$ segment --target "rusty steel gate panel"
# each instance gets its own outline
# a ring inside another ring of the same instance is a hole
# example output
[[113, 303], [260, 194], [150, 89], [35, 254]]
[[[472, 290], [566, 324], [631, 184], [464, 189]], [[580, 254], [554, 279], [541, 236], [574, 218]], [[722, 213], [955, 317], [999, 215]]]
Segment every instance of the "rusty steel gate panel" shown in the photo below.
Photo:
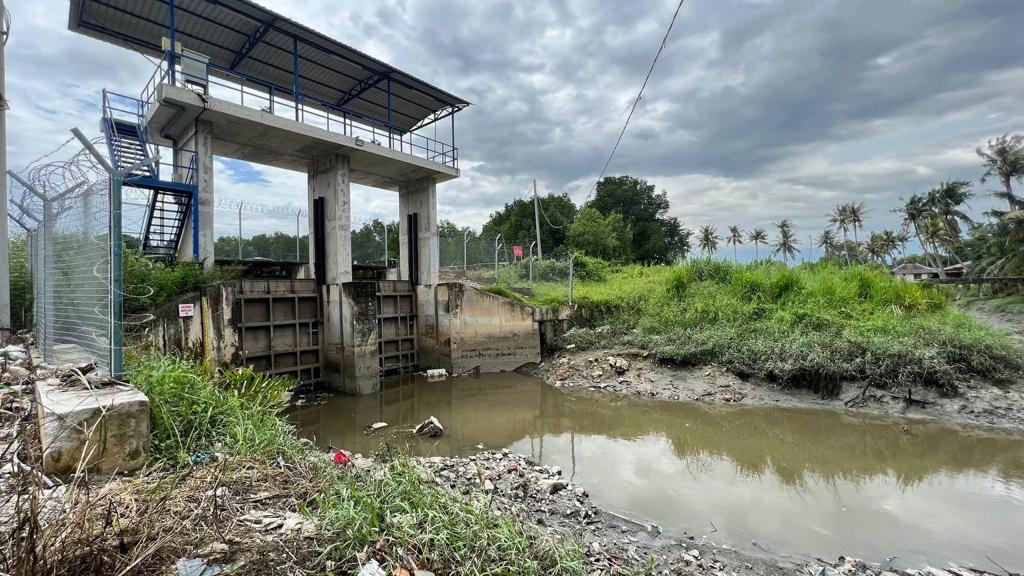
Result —
[[242, 363], [264, 373], [290, 377], [302, 383], [321, 381], [322, 367], [320, 347], [321, 322], [319, 296], [315, 282], [311, 280], [290, 279], [242, 280], [236, 313], [238, 319], [239, 347]]
[[415, 297], [410, 283], [405, 281], [378, 281], [377, 286], [377, 330], [380, 374], [410, 372], [416, 369], [418, 361]]

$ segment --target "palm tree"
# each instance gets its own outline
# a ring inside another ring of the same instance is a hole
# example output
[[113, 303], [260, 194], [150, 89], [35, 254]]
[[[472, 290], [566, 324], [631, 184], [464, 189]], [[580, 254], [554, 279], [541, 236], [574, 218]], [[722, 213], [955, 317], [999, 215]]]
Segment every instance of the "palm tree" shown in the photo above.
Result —
[[698, 243], [699, 249], [704, 253], [709, 256], [717, 251], [720, 238], [717, 234], [715, 227], [708, 225], [706, 225], [699, 228]]
[[816, 240], [817, 246], [822, 249], [826, 258], [832, 256], [836, 249], [836, 245], [837, 239], [834, 232], [831, 228], [827, 228], [818, 235]]
[[972, 220], [959, 208], [974, 195], [970, 190], [970, 183], [966, 181], [948, 181], [929, 191], [927, 197], [927, 202], [933, 214], [947, 229], [947, 233], [943, 236], [949, 243], [947, 247], [948, 251], [962, 264], [962, 260], [951, 246], [961, 239], [961, 222], [969, 225], [973, 224]]
[[796, 235], [792, 228], [792, 222], [786, 218], [774, 224], [778, 229], [778, 236], [774, 245], [774, 253], [783, 255], [784, 262], [788, 264], [788, 258], [792, 257], [795, 258], [795, 254], [798, 253]]
[[933, 267], [939, 270], [940, 276], [945, 276], [938, 259], [938, 255], [929, 252], [929, 245], [924, 238], [924, 229], [932, 219], [933, 213], [926, 198], [919, 194], [913, 194], [910, 198], [904, 201], [904, 206], [894, 211], [903, 214], [903, 225], [912, 230], [926, 257], [931, 262]]
[[906, 258], [906, 249], [907, 245], [912, 238], [905, 225], [900, 231], [901, 232], [896, 233], [895, 240], [903, 258]]
[[859, 229], [863, 229], [865, 209], [863, 202], [857, 202], [848, 204], [848, 211], [850, 222], [854, 235], [854, 242], [859, 245], [858, 232]]
[[829, 215], [830, 226], [834, 226], [842, 232], [844, 249], [847, 266], [850, 266], [849, 250], [847, 249], [848, 233], [850, 222], [849, 204], [840, 204], [835, 207]]
[[755, 259], [759, 259], [759, 251], [758, 249], [759, 245], [768, 245], [768, 236], [766, 230], [761, 227], [756, 227], [748, 234], [748, 240], [755, 245]]
[[[1013, 179], [1020, 183], [1024, 180], [1024, 136], [1017, 134], [1011, 135], [1005, 134], [987, 142], [987, 149], [977, 147], [976, 152], [981, 159], [986, 170], [979, 181], [984, 184], [988, 179], [993, 178], [997, 179], [1003, 187], [1003, 191], [993, 193], [993, 195], [1007, 202], [1010, 212], [1024, 208], [1024, 199], [1015, 194], [1011, 186]], [[999, 217], [1001, 211], [992, 211]]]
[[726, 239], [726, 242], [732, 245], [734, 250], [734, 262], [737, 262], [737, 246], [743, 243], [743, 231], [738, 225], [731, 225], [729, 228], [729, 234]]

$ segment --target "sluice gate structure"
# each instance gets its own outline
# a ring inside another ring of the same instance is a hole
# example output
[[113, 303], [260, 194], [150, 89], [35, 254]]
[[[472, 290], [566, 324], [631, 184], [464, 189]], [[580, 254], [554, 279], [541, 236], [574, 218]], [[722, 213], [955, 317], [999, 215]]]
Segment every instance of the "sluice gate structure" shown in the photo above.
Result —
[[[381, 374], [443, 367], [452, 373], [511, 369], [540, 357], [539, 329], [532, 308], [458, 284], [439, 282], [437, 185], [459, 177], [459, 153], [455, 143], [455, 115], [470, 105], [467, 101], [248, 0], [70, 0], [69, 30], [155, 58], [159, 64], [138, 90], [103, 91], [101, 123], [112, 165], [122, 167], [153, 159], [124, 183], [147, 191], [149, 199], [140, 249], [150, 258], [195, 260], [207, 269], [214, 267], [214, 160], [217, 156], [306, 173], [310, 238], [309, 265], [297, 278], [251, 279], [219, 285], [183, 299], [187, 316], [170, 307], [155, 314], [152, 332], [165, 350], [203, 349], [205, 355], [221, 363], [247, 364], [269, 373], [287, 375], [301, 381], [324, 381], [343, 391], [355, 394], [377, 391]], [[352, 184], [371, 186], [398, 194], [399, 266], [393, 274], [354, 274], [351, 248]]]

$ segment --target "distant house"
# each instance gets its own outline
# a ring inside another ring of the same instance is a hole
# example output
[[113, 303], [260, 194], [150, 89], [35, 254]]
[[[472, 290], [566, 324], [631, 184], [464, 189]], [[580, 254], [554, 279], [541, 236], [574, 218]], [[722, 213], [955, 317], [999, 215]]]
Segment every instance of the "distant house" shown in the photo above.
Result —
[[946, 267], [944, 269], [945, 275], [949, 278], [961, 278], [967, 275], [970, 270], [971, 262], [965, 262]]
[[934, 268], [915, 263], [904, 263], [892, 269], [891, 273], [898, 278], [909, 281], [917, 281], [930, 278], [938, 278], [940, 275], [938, 270]]

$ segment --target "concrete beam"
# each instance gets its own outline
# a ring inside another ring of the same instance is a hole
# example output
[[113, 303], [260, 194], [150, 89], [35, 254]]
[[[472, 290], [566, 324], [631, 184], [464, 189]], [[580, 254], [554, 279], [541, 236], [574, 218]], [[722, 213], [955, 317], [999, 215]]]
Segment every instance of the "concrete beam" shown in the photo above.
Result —
[[[438, 282], [439, 272], [438, 224], [437, 213], [436, 182], [431, 177], [403, 183], [399, 187], [399, 252], [400, 258], [399, 279], [411, 281], [419, 285], [433, 285]], [[417, 230], [418, 278], [411, 278], [409, 266], [409, 233], [408, 218], [409, 214], [417, 214], [418, 226]]]

